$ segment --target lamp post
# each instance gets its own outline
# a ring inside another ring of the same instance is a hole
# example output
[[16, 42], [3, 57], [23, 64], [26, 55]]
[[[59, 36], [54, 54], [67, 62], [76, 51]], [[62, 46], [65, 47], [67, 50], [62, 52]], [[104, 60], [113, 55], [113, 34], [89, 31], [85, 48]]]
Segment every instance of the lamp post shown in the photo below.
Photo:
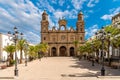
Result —
[[105, 72], [104, 63], [104, 42], [106, 35], [106, 34], [103, 27], [102, 26], [102, 30], [99, 32], [95, 34], [99, 36], [96, 38], [99, 38], [101, 40], [102, 44], [102, 49], [101, 53], [102, 57], [102, 65], [101, 72], [101, 76], [105, 76]]
[[25, 56], [25, 66], [27, 66], [27, 57], [28, 45], [27, 40], [25, 43], [25, 50], [24, 48]]
[[[12, 35], [10, 31], [8, 33], [9, 39], [14, 41], [15, 45], [15, 64], [14, 75], [17, 76], [18, 76], [18, 72], [17, 63], [18, 59], [16, 49], [17, 46], [16, 45], [19, 38], [18, 37], [19, 31], [18, 33], [17, 27], [14, 27], [14, 31]], [[23, 34], [24, 33], [20, 33], [21, 37]]]

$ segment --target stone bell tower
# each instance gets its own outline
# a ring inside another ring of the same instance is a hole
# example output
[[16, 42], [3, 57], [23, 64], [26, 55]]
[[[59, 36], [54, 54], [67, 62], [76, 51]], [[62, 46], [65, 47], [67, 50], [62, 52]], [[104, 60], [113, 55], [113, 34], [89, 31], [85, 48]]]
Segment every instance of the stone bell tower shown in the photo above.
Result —
[[48, 15], [44, 9], [44, 11], [42, 15], [41, 26], [41, 42], [47, 42], [48, 40], [48, 25], [49, 27]]
[[76, 23], [76, 29], [77, 35], [76, 36], [76, 40], [80, 42], [84, 42], [84, 38], [85, 34], [84, 25], [83, 13], [80, 11], [78, 15], [78, 19]]

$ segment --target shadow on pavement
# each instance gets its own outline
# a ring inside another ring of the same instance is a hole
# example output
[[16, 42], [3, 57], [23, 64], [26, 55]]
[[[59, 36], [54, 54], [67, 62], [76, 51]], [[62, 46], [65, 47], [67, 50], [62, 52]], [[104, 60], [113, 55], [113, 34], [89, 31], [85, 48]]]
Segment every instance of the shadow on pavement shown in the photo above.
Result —
[[96, 77], [98, 76], [94, 73], [89, 72], [85, 73], [80, 73], [68, 74], [61, 74], [62, 77]]
[[[75, 61], [74, 65], [70, 65], [70, 67], [74, 68], [87, 69], [90, 71], [86, 73], [69, 74], [67, 75], [69, 76], [72, 77], [70, 76], [75, 77], [91, 77], [100, 76], [101, 74], [101, 69], [102, 65], [95, 63], [95, 66], [92, 66], [92, 62], [90, 61], [84, 60], [80, 60], [80, 61], [74, 58], [75, 60], [73, 61]], [[109, 67], [105, 66], [105, 76], [120, 76], [120, 69], [113, 69]]]

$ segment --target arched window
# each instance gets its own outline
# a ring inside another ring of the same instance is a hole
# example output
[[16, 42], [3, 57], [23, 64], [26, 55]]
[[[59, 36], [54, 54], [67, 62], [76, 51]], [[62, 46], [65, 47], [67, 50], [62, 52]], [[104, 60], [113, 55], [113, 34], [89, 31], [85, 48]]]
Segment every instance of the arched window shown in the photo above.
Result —
[[61, 26], [60, 29], [61, 30], [65, 30], [65, 26]]
[[80, 36], [80, 40], [83, 40], [82, 36], [81, 38]]
[[46, 37], [44, 37], [44, 40], [46, 40]]

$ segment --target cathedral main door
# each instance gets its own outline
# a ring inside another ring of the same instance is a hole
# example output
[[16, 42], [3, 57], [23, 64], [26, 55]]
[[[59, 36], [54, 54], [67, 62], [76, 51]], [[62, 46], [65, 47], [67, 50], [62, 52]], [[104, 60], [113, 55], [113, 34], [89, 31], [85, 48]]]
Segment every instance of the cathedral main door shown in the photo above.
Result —
[[66, 52], [66, 47], [62, 46], [61, 48], [60, 46], [60, 56], [66, 56], [67, 55]]
[[57, 53], [55, 52], [57, 52], [55, 47], [53, 47], [52, 50], [52, 56], [57, 56]]

